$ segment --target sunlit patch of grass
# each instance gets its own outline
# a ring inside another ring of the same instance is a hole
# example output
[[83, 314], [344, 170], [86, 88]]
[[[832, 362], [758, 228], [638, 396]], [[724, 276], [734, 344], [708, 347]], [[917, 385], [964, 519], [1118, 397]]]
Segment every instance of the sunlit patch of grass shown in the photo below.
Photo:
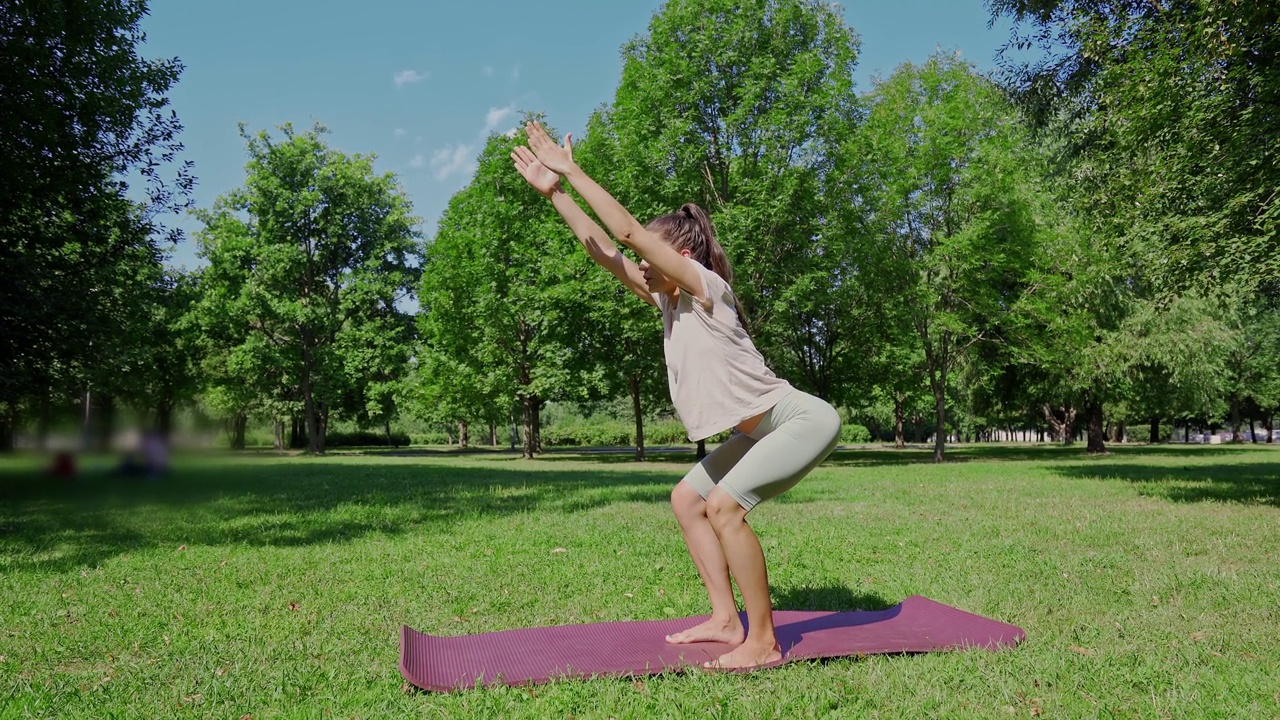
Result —
[[498, 452], [469, 455], [216, 456], [180, 458], [173, 476], [157, 482], [122, 482], [99, 464], [71, 485], [40, 480], [30, 458], [0, 461], [0, 717], [96, 718], [111, 717], [635, 717], [1268, 717], [1280, 714], [1274, 668], [1279, 666], [1280, 597], [1280, 452], [1272, 448], [1123, 448], [1096, 460], [1074, 449], [970, 446], [953, 452], [954, 462], [934, 466], [925, 452], [841, 451], [788, 494], [750, 515], [769, 559], [775, 606], [796, 609], [883, 608], [915, 593], [1023, 627], [1029, 639], [1013, 650], [799, 662], [753, 675], [670, 674], [646, 678], [559, 682], [534, 688], [496, 688], [446, 695], [406, 691], [396, 668], [400, 624], [439, 634], [463, 634], [538, 625], [692, 615], [706, 612], [706, 599], [666, 502], [671, 486], [694, 459], [676, 452], [642, 465], [625, 457], [562, 453], [527, 462]]

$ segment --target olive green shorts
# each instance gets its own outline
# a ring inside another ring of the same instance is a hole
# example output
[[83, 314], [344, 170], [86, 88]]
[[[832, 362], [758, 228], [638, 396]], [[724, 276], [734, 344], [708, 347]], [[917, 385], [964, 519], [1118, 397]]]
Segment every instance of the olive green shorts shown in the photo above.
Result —
[[693, 467], [682, 480], [706, 499], [715, 487], [720, 487], [733, 496], [742, 507], [749, 511], [761, 501], [779, 495], [792, 487], [830, 454], [839, 440], [841, 422], [838, 412], [826, 401], [795, 389], [766, 412], [755, 429], [749, 434], [736, 433]]

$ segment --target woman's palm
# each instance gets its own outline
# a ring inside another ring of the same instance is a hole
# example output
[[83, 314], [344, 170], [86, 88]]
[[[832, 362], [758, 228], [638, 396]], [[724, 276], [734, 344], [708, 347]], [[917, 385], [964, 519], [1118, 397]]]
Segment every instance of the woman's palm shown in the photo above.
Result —
[[528, 183], [541, 193], [548, 194], [553, 190], [559, 180], [559, 175], [547, 168], [539, 161], [535, 159], [530, 163], [520, 166], [519, 170]]

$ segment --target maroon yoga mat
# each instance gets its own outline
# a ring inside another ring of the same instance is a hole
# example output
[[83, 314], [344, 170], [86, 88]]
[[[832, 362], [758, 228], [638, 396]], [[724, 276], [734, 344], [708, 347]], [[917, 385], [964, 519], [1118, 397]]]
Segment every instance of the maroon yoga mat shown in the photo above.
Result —
[[[400, 672], [415, 687], [444, 692], [492, 684], [518, 685], [567, 678], [646, 675], [698, 666], [732, 649], [731, 645], [716, 643], [668, 645], [664, 637], [698, 624], [708, 616], [681, 619], [584, 624], [512, 630], [457, 637], [433, 636], [402, 626]], [[774, 611], [774, 623], [785, 661], [883, 653], [911, 653], [964, 648], [996, 649], [1017, 644], [1026, 636], [1020, 628], [960, 610], [919, 596], [911, 596], [895, 607], [879, 611]]]

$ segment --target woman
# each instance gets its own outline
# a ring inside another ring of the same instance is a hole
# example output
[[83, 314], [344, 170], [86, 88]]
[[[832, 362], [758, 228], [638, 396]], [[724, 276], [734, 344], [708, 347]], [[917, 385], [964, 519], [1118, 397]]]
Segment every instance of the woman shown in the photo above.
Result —
[[[669, 643], [726, 642], [738, 647], [703, 666], [714, 669], [755, 669], [783, 662], [773, 624], [766, 566], [761, 546], [745, 517], [759, 502], [788, 490], [831, 452], [839, 438], [839, 414], [826, 402], [795, 389], [770, 371], [749, 337], [731, 284], [731, 269], [704, 210], [691, 203], [644, 226], [573, 162], [570, 135], [558, 146], [536, 122], [527, 123], [528, 147], [518, 146], [511, 156], [520, 175], [551, 202], [592, 258], [644, 301], [662, 310], [665, 352], [672, 402], [692, 441], [698, 441], [732, 428], [738, 431], [694, 467], [672, 491], [671, 502], [691, 556], [709, 595], [712, 617], [697, 626], [666, 638]], [[638, 265], [625, 256], [561, 186], [562, 178], [571, 184], [614, 236], [643, 259]], [[730, 572], [742, 595], [748, 616], [745, 633], [732, 592]]]

